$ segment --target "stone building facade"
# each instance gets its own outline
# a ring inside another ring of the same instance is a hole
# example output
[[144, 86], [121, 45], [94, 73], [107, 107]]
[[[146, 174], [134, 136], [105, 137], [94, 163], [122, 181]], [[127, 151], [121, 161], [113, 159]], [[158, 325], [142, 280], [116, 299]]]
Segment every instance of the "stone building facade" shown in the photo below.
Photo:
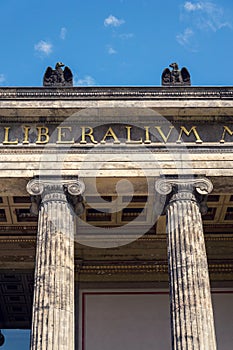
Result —
[[[1, 283], [0, 306], [0, 328], [31, 328], [31, 349], [78, 350], [133, 348], [175, 349], [228, 350], [232, 341], [230, 327], [232, 321], [233, 271], [233, 87], [200, 87], [72, 87], [0, 88], [0, 163], [0, 275]], [[212, 298], [216, 299], [213, 313]]]

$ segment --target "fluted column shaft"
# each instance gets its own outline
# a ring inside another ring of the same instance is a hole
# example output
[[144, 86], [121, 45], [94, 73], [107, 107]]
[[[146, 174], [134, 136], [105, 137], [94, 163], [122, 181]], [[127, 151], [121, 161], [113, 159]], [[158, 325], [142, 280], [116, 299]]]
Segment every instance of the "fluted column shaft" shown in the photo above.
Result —
[[30, 194], [40, 193], [41, 197], [41, 202], [39, 208], [37, 244], [35, 271], [34, 295], [32, 317], [31, 344], [31, 350], [74, 350], [74, 241], [73, 237], [74, 233], [74, 215], [68, 202], [63, 183], [48, 183], [44, 182], [41, 186], [38, 181], [31, 180], [28, 190]]
[[168, 256], [170, 287], [172, 347], [173, 350], [217, 350], [216, 344], [214, 324], [208, 269], [201, 214], [197, 198], [201, 198], [200, 193], [208, 192], [207, 189], [208, 182], [204, 182], [205, 186], [199, 189], [199, 195], [196, 191], [201, 182], [183, 180], [177, 184], [170, 182], [172, 195], [169, 201], [166, 209], [167, 219], [168, 245]]

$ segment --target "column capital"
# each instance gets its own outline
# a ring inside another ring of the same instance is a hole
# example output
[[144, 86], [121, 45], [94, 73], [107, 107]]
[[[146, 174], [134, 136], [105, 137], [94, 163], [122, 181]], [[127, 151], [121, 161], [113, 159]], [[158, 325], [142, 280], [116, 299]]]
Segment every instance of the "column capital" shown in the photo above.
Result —
[[184, 178], [162, 178], [158, 179], [155, 183], [155, 189], [159, 194], [164, 195], [172, 194], [173, 191], [189, 192], [193, 192], [194, 190], [200, 195], [207, 195], [212, 191], [213, 187], [212, 182], [207, 178], [201, 177], [203, 178], [188, 178], [182, 177]]
[[85, 190], [85, 185], [83, 181], [79, 179], [69, 178], [58, 178], [54, 177], [48, 178], [39, 177], [41, 178], [34, 178], [29, 181], [26, 188], [28, 193], [31, 195], [35, 196], [39, 196], [43, 195], [44, 191], [47, 190], [50, 192], [56, 192], [61, 190], [62, 189], [66, 191], [72, 196], [78, 196], [83, 194]]
[[202, 177], [198, 178], [182, 177], [177, 178], [162, 178], [158, 179], [155, 183], [155, 188], [156, 192], [160, 194], [163, 197], [167, 197], [166, 201], [165, 208], [173, 201], [180, 200], [190, 200], [199, 203], [201, 213], [205, 214], [207, 210], [207, 206], [206, 203], [208, 194], [212, 191], [213, 187], [212, 182], [208, 178]]
[[64, 201], [70, 203], [74, 210], [75, 214], [80, 215], [83, 211], [82, 195], [85, 190], [85, 185], [83, 181], [77, 178], [60, 178], [52, 177], [36, 177], [29, 181], [26, 187], [27, 191], [31, 196], [32, 205], [31, 206], [31, 211], [34, 215], [38, 215], [38, 211], [41, 204], [46, 201]]

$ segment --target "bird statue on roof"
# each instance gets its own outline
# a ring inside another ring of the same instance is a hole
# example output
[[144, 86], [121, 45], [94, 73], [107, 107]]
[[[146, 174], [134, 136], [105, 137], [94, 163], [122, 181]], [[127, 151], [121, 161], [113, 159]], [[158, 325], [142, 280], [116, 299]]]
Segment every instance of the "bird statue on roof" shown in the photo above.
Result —
[[[66, 66], [61, 62], [57, 62], [54, 70], [51, 67], [47, 67], [43, 79], [43, 86], [51, 86], [56, 87], [63, 86], [61, 87], [68, 86], [73, 86], [73, 75], [69, 67]], [[62, 67], [65, 67], [63, 71]]]
[[180, 70], [177, 63], [172, 63], [168, 66], [172, 68], [172, 70], [171, 70], [168, 68], [164, 69], [163, 73], [162, 74], [162, 85], [165, 86], [189, 86], [191, 85], [191, 81], [189, 72], [188, 72], [187, 68], [184, 67]]

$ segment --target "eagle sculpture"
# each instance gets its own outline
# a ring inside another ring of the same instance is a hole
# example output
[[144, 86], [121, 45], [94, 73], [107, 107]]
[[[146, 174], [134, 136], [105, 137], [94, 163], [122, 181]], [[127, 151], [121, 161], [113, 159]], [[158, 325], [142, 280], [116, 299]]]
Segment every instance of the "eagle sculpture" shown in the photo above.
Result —
[[[56, 87], [63, 86], [61, 87], [68, 86], [73, 86], [73, 75], [69, 67], [66, 66], [65, 65], [61, 62], [57, 62], [54, 70], [50, 67], [47, 68], [44, 75], [43, 80], [43, 86], [52, 86]], [[66, 67], [64, 69], [64, 70], [61, 68], [65, 66]]]
[[184, 67], [180, 70], [177, 63], [173, 63], [168, 66], [172, 68], [172, 70], [171, 70], [168, 68], [164, 69], [163, 73], [162, 74], [162, 85], [165, 86], [189, 86], [191, 85], [191, 81], [189, 72], [188, 72], [187, 68]]

